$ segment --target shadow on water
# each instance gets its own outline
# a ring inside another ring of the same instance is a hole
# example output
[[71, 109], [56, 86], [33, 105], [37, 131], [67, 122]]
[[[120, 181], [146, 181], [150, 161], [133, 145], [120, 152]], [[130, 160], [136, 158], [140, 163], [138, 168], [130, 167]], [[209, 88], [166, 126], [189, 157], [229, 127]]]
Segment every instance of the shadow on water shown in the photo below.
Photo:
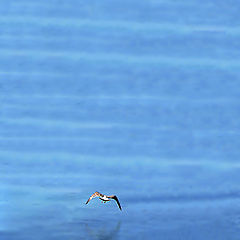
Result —
[[94, 227], [90, 227], [89, 224], [85, 224], [85, 228], [88, 236], [92, 239], [103, 240], [109, 240], [116, 239], [117, 235], [118, 231], [119, 232], [121, 225], [121, 221], [119, 221], [112, 230], [106, 229], [106, 226], [102, 227], [98, 229], [97, 229]]

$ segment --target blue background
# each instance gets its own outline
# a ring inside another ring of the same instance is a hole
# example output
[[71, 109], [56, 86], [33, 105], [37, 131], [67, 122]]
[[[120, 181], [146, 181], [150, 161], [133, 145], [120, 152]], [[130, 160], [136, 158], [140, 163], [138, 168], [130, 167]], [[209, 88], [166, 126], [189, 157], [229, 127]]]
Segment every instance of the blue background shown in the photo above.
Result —
[[[238, 239], [240, 232], [240, 194], [239, 190], [240, 146], [240, 78], [240, 28], [240, 5], [239, 1], [161, 0], [103, 0], [99, 1], [71, 0], [49, 0], [45, 1], [23, 0], [0, 0], [0, 237], [5, 240], [34, 239], [54, 240], [59, 239], [188, 239]], [[103, 204], [96, 199], [85, 205], [86, 200], [95, 191], [118, 196], [123, 208], [121, 213], [114, 202]]]

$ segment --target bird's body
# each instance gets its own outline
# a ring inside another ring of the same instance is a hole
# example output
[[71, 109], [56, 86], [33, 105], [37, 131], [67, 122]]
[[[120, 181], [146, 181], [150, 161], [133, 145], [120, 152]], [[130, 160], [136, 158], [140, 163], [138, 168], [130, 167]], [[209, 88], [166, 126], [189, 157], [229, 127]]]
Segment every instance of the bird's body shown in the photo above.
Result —
[[89, 196], [91, 197], [87, 200], [86, 204], [88, 204], [88, 203], [92, 198], [99, 197], [99, 199], [103, 201], [104, 203], [109, 201], [113, 199], [114, 200], [115, 200], [120, 210], [122, 210], [120, 203], [118, 199], [115, 195], [111, 195], [109, 196], [102, 194], [98, 192], [94, 192], [96, 193], [92, 194], [92, 196]]
[[105, 195], [103, 197], [99, 197], [102, 201], [107, 202], [105, 201], [110, 201], [111, 199]]

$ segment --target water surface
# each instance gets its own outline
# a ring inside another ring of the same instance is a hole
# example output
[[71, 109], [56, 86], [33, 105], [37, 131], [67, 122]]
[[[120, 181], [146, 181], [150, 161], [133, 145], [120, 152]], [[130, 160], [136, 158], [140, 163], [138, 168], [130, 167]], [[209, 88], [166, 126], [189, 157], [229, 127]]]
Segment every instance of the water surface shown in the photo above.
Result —
[[[81, 1], [52, 0], [39, 2], [31, 0], [17, 1], [2, 0], [0, 6], [0, 166], [0, 238], [7, 240], [98, 239], [233, 239], [237, 239], [240, 231], [239, 159], [240, 155], [239, 66], [239, 4], [235, 1], [228, 2], [178, 1], [155, 0], [147, 1]], [[118, 194], [123, 210], [119, 210], [114, 202], [103, 204], [96, 199], [85, 205], [86, 200], [95, 190], [107, 194]]]

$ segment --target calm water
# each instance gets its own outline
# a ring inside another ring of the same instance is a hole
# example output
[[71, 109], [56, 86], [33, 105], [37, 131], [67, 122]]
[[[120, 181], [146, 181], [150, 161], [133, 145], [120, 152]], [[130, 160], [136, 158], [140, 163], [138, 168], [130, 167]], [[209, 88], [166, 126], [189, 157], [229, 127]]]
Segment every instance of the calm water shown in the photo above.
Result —
[[[240, 87], [239, 16], [240, 3], [236, 1], [175, 1], [167, 0], [117, 1], [51, 0], [45, 1], [23, 0], [0, 0], [0, 208], [0, 238], [5, 240], [114, 239], [171, 239], [237, 240], [240, 235], [240, 110], [239, 91]], [[96, 199], [85, 205], [86, 200], [95, 191], [118, 196], [123, 208], [121, 213], [114, 202], [103, 204]]]

